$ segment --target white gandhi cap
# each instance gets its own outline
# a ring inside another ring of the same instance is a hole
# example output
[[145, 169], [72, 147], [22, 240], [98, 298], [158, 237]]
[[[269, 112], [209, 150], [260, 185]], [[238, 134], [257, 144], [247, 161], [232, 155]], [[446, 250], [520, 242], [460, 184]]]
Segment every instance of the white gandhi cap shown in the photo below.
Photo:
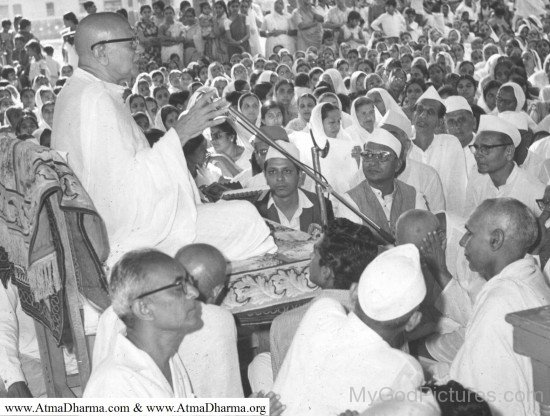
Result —
[[470, 106], [465, 98], [461, 96], [449, 96], [445, 101], [446, 110], [447, 114], [456, 111], [463, 110], [467, 111], [472, 114], [471, 106]]
[[379, 127], [383, 127], [385, 125], [390, 125], [398, 128], [404, 132], [409, 138], [413, 135], [412, 126], [410, 121], [405, 115], [394, 110], [388, 110], [382, 119], [380, 120]]
[[357, 290], [359, 304], [364, 313], [370, 318], [377, 321], [387, 321], [399, 318], [414, 310], [424, 300], [426, 293], [426, 287], [420, 264], [420, 258], [418, 250], [413, 244], [406, 244], [392, 248], [376, 257], [366, 268], [361, 276]]
[[[281, 140], [277, 140], [274, 142], [285, 150], [292, 156], [296, 159], [300, 161], [300, 155], [299, 151], [295, 145], [289, 142]], [[266, 161], [277, 158], [288, 159], [287, 157], [273, 147], [269, 147], [265, 160]]]
[[502, 133], [510, 137], [515, 147], [517, 147], [521, 142], [521, 137], [519, 131], [515, 126], [503, 119], [497, 116], [491, 115], [481, 115], [477, 135], [481, 134], [483, 132], [493, 132]]
[[432, 86], [431, 86], [417, 99], [416, 104], [420, 103], [423, 100], [432, 100], [436, 101], [440, 103], [446, 108], [445, 102], [440, 96], [436, 89]]
[[364, 146], [365, 150], [369, 142], [378, 144], [383, 145], [388, 147], [394, 151], [397, 157], [400, 157], [402, 146], [400, 141], [391, 133], [386, 130], [378, 128], [374, 130], [372, 134], [369, 137], [367, 142]]

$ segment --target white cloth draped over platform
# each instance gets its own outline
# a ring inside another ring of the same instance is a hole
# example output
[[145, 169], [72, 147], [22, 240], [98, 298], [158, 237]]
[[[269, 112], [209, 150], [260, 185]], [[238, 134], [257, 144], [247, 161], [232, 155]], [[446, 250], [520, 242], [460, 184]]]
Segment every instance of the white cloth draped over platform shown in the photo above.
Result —
[[106, 224], [111, 250], [108, 264], [112, 265], [129, 250], [151, 246], [173, 256], [180, 247], [193, 242], [202, 242], [214, 245], [230, 260], [238, 260], [276, 251], [276, 247], [267, 227], [252, 205], [245, 202], [224, 202], [213, 205], [201, 205], [198, 191], [188, 170], [179, 139], [175, 130], [171, 129], [151, 148], [122, 100], [123, 87], [102, 81], [82, 69], [77, 69], [57, 99], [52, 138], [52, 148], [67, 153], [68, 163], [79, 178]]

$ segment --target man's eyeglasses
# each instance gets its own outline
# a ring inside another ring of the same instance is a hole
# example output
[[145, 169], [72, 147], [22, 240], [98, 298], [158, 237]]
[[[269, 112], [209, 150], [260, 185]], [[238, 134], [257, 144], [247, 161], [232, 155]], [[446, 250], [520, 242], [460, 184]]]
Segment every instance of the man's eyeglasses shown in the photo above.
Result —
[[100, 41], [95, 43], [91, 45], [91, 50], [92, 50], [97, 46], [112, 43], [132, 42], [132, 45], [131, 45], [133, 49], [136, 49], [139, 43], [139, 41], [137, 37], [131, 37], [127, 38], [121, 38], [106, 40]]
[[484, 156], [486, 156], [490, 153], [491, 149], [501, 147], [508, 146], [509, 144], [484, 145], [478, 145], [474, 144], [468, 146], [470, 150], [474, 155], [478, 153]]
[[368, 151], [363, 151], [360, 153], [362, 157], [366, 160], [377, 160], [381, 162], [387, 162], [392, 160], [395, 159], [395, 155], [388, 151], [373, 152], [366, 150]]
[[188, 296], [187, 284], [191, 285], [195, 287], [196, 283], [192, 275], [188, 274], [185, 276], [178, 276], [174, 282], [168, 285], [163, 286], [159, 288], [143, 293], [136, 297], [135, 300], [141, 299], [147, 296], [166, 290], [174, 288], [181, 288], [185, 295]]

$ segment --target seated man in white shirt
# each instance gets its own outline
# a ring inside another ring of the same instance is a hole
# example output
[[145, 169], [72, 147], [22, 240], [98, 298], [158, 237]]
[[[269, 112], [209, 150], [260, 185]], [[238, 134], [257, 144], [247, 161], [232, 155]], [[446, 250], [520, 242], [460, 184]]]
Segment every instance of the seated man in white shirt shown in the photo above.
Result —
[[510, 313], [543, 306], [550, 302], [550, 289], [534, 257], [525, 255], [538, 238], [538, 222], [530, 209], [518, 200], [511, 198], [486, 199], [474, 212], [466, 223], [466, 232], [461, 241], [471, 269], [478, 272], [487, 282], [478, 294], [466, 332], [465, 341], [451, 365], [450, 377], [467, 387], [482, 394], [491, 393], [494, 400], [490, 403], [493, 413], [506, 416], [534, 415], [539, 413], [534, 399], [543, 394], [534, 390], [531, 358], [514, 352], [513, 326], [505, 321], [505, 316]]
[[499, 117], [515, 126], [518, 130], [520, 134], [521, 140], [520, 144], [516, 147], [514, 159], [518, 166], [527, 171], [530, 175], [535, 177], [545, 184], [549, 182], [550, 176], [550, 161], [545, 156], [533, 151], [529, 149], [534, 137], [532, 131], [529, 127], [528, 120], [529, 116], [525, 113], [521, 111], [503, 111], [498, 114]]
[[[423, 375], [419, 365], [411, 356], [397, 349], [403, 345], [405, 332], [414, 329], [421, 317], [418, 307], [426, 295], [426, 288], [421, 270], [418, 250], [411, 244], [393, 248], [381, 254], [370, 263], [361, 276], [359, 283], [350, 289], [354, 305], [353, 312], [348, 313], [342, 305], [333, 299], [319, 299], [309, 308], [298, 329], [274, 385], [274, 390], [286, 404], [288, 414], [324, 416], [339, 414], [347, 409], [362, 412], [378, 399], [384, 399], [384, 390], [413, 394], [423, 382]], [[362, 401], [359, 397], [363, 391], [364, 395]]]
[[[391, 132], [381, 129], [364, 145], [361, 155], [362, 159], [362, 172], [358, 172], [357, 175], [362, 175], [365, 179], [346, 193], [345, 198], [361, 212], [372, 220], [385, 231], [393, 234], [395, 230], [395, 225], [398, 218], [403, 212], [414, 208], [427, 209], [425, 200], [422, 194], [413, 187], [395, 178], [403, 163], [400, 158], [402, 147], [400, 142]], [[358, 223], [363, 221], [347, 207], [342, 206], [340, 215]]]
[[463, 149], [468, 176], [471, 172], [476, 166], [475, 159], [468, 146], [474, 142], [474, 133], [476, 121], [470, 106], [464, 97], [460, 96], [450, 96], [445, 101], [446, 109], [445, 122], [448, 133], [456, 137], [459, 141]]
[[379, 127], [390, 132], [401, 142], [402, 150], [400, 157], [402, 161], [403, 165], [398, 175], [398, 179], [407, 184], [412, 186], [424, 196], [426, 200], [426, 204], [429, 210], [435, 212], [442, 211], [446, 208], [444, 192], [439, 175], [434, 168], [426, 164], [407, 157], [410, 152], [412, 145], [410, 138], [412, 135], [412, 126], [409, 119], [404, 115], [389, 109], [381, 120]]
[[[263, 217], [293, 229], [309, 232], [314, 227], [320, 228], [324, 222], [321, 213], [320, 203], [317, 195], [299, 188], [302, 177], [302, 172], [298, 166], [275, 148], [270, 147], [265, 158], [264, 171], [267, 183], [270, 189], [263, 198], [259, 199], [255, 204], [259, 212]], [[292, 156], [299, 161], [300, 157], [299, 150], [291, 143], [279, 140], [277, 143]], [[327, 217], [330, 220], [334, 218], [331, 202], [325, 197]]]
[[457, 138], [448, 134], [436, 134], [436, 132], [443, 124], [446, 111], [445, 103], [441, 98], [433, 86], [430, 86], [416, 102], [413, 115], [413, 124], [415, 128], [414, 144], [409, 154], [409, 158], [422, 162], [431, 166], [437, 171], [440, 177], [445, 195], [446, 210], [459, 214], [463, 212], [465, 193], [468, 179], [465, 160], [462, 148]]
[[524, 170], [519, 168], [514, 161], [515, 148], [521, 143], [521, 137], [517, 128], [500, 117], [482, 114], [475, 142], [471, 147], [474, 151], [478, 172], [482, 175], [472, 175], [467, 187], [464, 217], [469, 216], [485, 199], [497, 197], [509, 197], [517, 199], [529, 207], [535, 215], [540, 215], [541, 211], [535, 200], [543, 197], [545, 188], [544, 184]]
[[111, 397], [161, 398], [168, 397], [193, 397], [192, 386], [178, 350], [185, 336], [201, 328], [203, 324], [201, 316], [201, 305], [196, 299], [199, 293], [187, 271], [171, 257], [156, 250], [148, 249], [126, 253], [112, 269], [110, 284], [110, 294], [114, 311], [126, 326], [126, 335], [117, 333], [112, 352], [93, 370], [83, 396], [96, 398]]
[[[318, 291], [315, 299], [326, 297], [337, 300], [348, 310], [352, 310], [353, 306], [350, 302], [349, 289], [352, 284], [357, 283], [366, 266], [378, 255], [378, 247], [377, 242], [368, 227], [354, 223], [341, 217], [329, 222], [320, 240], [316, 242], [310, 265], [310, 281], [323, 289]], [[250, 383], [253, 391], [268, 390], [272, 388], [273, 380], [277, 375], [301, 321], [311, 304], [309, 303], [299, 307], [283, 313], [273, 320], [270, 330], [270, 353], [262, 353], [257, 356], [249, 367], [248, 374]]]

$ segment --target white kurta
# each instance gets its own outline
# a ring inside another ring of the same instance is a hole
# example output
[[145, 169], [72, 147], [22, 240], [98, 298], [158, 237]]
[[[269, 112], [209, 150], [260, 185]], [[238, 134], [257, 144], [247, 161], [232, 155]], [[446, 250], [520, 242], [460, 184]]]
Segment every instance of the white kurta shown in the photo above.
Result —
[[114, 348], [110, 356], [94, 368], [82, 397], [89, 398], [189, 398], [194, 397], [190, 381], [181, 358], [176, 354], [169, 360], [173, 387], [169, 383], [157, 365], [149, 355], [138, 348], [122, 334], [117, 334], [114, 343]]
[[[353, 313], [348, 314], [343, 306], [334, 299], [322, 298], [313, 303], [302, 320], [272, 389], [281, 396], [281, 402], [287, 406], [285, 413], [291, 415], [331, 416], [339, 414], [348, 409], [362, 412], [385, 391], [398, 391], [405, 394], [415, 391], [423, 382], [423, 375], [421, 367], [411, 356], [391, 347], [376, 333], [366, 325]], [[353, 400], [353, 391], [356, 397], [360, 395], [363, 388], [364, 400]]]
[[518, 416], [525, 415], [534, 416], [537, 412], [533, 392], [532, 364], [529, 357], [514, 352], [513, 327], [505, 321], [506, 314], [542, 306], [550, 303], [550, 290], [538, 266], [531, 256], [509, 265], [496, 276], [487, 282], [479, 294], [475, 303], [472, 317], [468, 325], [465, 342], [452, 364], [449, 377], [478, 392], [487, 398], [491, 394], [490, 405], [494, 408], [493, 413], [505, 416]]
[[438, 173], [434, 168], [426, 164], [413, 159], [407, 158], [406, 167], [397, 179], [413, 187], [425, 197], [428, 208], [430, 211], [435, 212], [442, 211], [446, 209], [445, 197], [442, 183]]
[[68, 162], [92, 199], [107, 228], [111, 251], [108, 261], [111, 265], [126, 252], [136, 248], [153, 247], [173, 256], [180, 247], [193, 242], [208, 242], [220, 249], [229, 260], [242, 259], [277, 250], [268, 229], [252, 205], [240, 201], [236, 204], [201, 204], [197, 188], [189, 172], [177, 133], [172, 128], [151, 148], [122, 99], [123, 87], [102, 81], [82, 69], [77, 68], [57, 99], [52, 136], [52, 148], [68, 154]]
[[524, 170], [519, 168], [515, 165], [505, 184], [497, 188], [488, 174], [473, 174], [468, 184], [466, 195], [466, 200], [464, 213], [463, 217], [469, 217], [476, 207], [480, 205], [485, 199], [508, 197], [515, 198], [523, 203], [532, 210], [534, 214], [538, 216], [541, 212], [535, 200], [544, 197], [545, 186], [537, 179]]
[[[243, 393], [238, 361], [236, 327], [234, 319], [230, 312], [218, 306], [202, 304], [202, 319], [204, 323], [202, 328], [186, 336], [183, 340], [178, 352], [193, 386], [193, 392], [198, 397], [204, 398], [227, 397], [243, 397]], [[118, 337], [126, 335], [126, 326], [118, 317], [110, 306], [102, 314], [99, 321], [93, 355], [93, 371], [105, 361], [109, 361], [117, 347]]]
[[454, 136], [446, 134], [436, 134], [430, 146], [424, 151], [417, 146], [413, 145], [408, 157], [431, 166], [438, 172], [443, 188], [447, 210], [459, 214], [463, 212], [465, 193], [468, 181], [467, 170], [463, 150], [458, 139]]

